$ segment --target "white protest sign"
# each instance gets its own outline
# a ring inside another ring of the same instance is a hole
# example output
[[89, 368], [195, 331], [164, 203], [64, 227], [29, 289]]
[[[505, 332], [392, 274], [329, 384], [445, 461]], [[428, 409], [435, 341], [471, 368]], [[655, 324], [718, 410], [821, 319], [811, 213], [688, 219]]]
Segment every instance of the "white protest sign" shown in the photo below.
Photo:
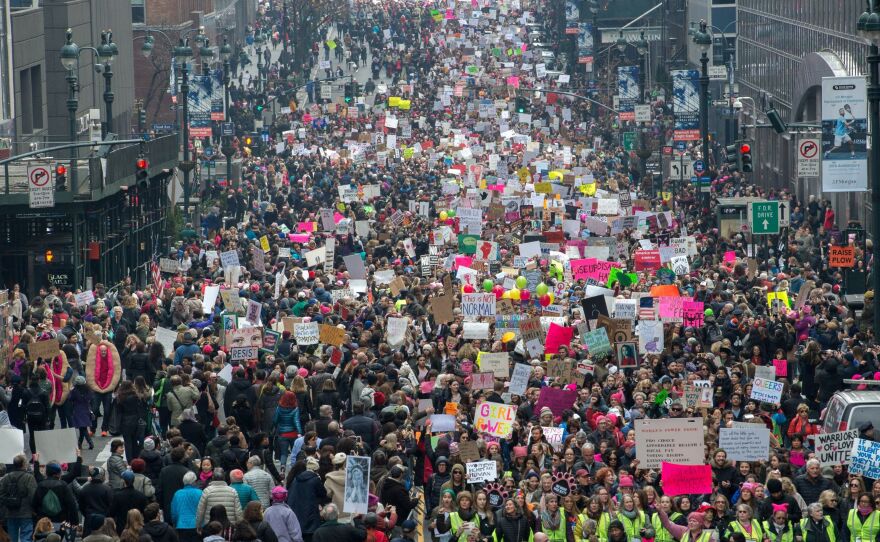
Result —
[[259, 347], [255, 346], [238, 346], [229, 348], [230, 361], [241, 361], [258, 358], [259, 352]]
[[309, 322], [307, 323], [299, 323], [294, 325], [294, 337], [297, 344], [305, 346], [318, 344], [320, 332], [318, 322]]
[[471, 293], [469, 294], [462, 294], [461, 307], [462, 315], [467, 319], [476, 319], [482, 317], [494, 317], [496, 314], [496, 296], [492, 293]]
[[686, 465], [700, 465], [704, 463], [704, 436], [702, 419], [696, 418], [671, 418], [667, 419], [647, 419], [635, 420], [636, 447], [640, 468], [653, 469], [660, 469], [662, 461]]
[[208, 315], [213, 311], [220, 289], [220, 285], [212, 285], [206, 287], [202, 303], [203, 307], [203, 312]]
[[156, 327], [155, 340], [164, 347], [166, 357], [175, 351], [174, 344], [177, 339], [177, 332], [173, 330], [160, 327]]
[[854, 442], [850, 458], [849, 474], [859, 474], [867, 478], [880, 479], [880, 443], [874, 442], [868, 440], [857, 438]]
[[559, 427], [541, 427], [545, 440], [552, 446], [554, 450], [560, 450], [562, 446], [563, 428]]
[[77, 459], [77, 431], [74, 427], [65, 429], [59, 429], [39, 431], [34, 432], [36, 451], [40, 453], [41, 462], [48, 463], [51, 461], [56, 461], [60, 463], [74, 463]]
[[237, 251], [233, 250], [222, 252], [220, 254], [221, 263], [224, 269], [232, 267], [236, 267], [240, 265]]
[[463, 322], [463, 339], [469, 340], [489, 339], [489, 323], [485, 322]]
[[246, 320], [256, 326], [260, 324], [261, 320], [260, 315], [261, 315], [262, 303], [252, 300], [248, 300], [248, 306], [246, 314]]
[[527, 388], [530, 375], [533, 368], [529, 365], [521, 363], [517, 363], [514, 368], [510, 381], [509, 388], [508, 387], [510, 393], [516, 395], [524, 395]]
[[780, 382], [776, 382], [773, 380], [769, 380], [761, 378], [754, 378], [752, 384], [752, 391], [749, 399], [774, 404], [780, 404], [784, 385]]
[[466, 463], [467, 481], [469, 483], [480, 483], [488, 481], [494, 481], [497, 476], [497, 465], [495, 461], [478, 461]]
[[727, 452], [728, 460], [735, 461], [767, 461], [769, 454], [769, 444], [770, 430], [759, 424], [748, 424], [752, 427], [739, 426], [731, 428], [720, 428], [719, 446]]
[[505, 352], [497, 353], [482, 352], [479, 356], [479, 365], [481, 371], [490, 371], [494, 374], [495, 378], [507, 378], [509, 375], [509, 354]]
[[847, 465], [850, 461], [850, 455], [854, 445], [854, 441], [858, 438], [859, 434], [858, 428], [851, 430], [832, 433], [813, 435], [816, 457], [820, 462], [822, 466], [831, 465]]
[[14, 457], [24, 452], [24, 439], [22, 430], [11, 427], [0, 427], [0, 461], [6, 464], [12, 464]]
[[403, 344], [405, 340], [407, 328], [409, 323], [409, 319], [404, 317], [405, 318], [388, 318], [387, 323], [387, 339], [390, 346], [395, 347]]
[[87, 306], [94, 302], [95, 298], [93, 293], [90, 289], [85, 291], [77, 294], [75, 294], [75, 302], [77, 306]]

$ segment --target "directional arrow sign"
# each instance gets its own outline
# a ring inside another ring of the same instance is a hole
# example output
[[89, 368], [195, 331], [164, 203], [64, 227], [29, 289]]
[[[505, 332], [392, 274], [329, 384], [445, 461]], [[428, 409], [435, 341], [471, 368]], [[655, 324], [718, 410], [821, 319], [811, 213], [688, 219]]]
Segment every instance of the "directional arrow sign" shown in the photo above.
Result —
[[778, 201], [765, 201], [761, 202], [751, 202], [751, 229], [753, 234], [778, 234], [780, 226], [780, 210]]
[[779, 214], [779, 224], [780, 228], [786, 227], [790, 227], [790, 215], [789, 204], [783, 201], [778, 202]]

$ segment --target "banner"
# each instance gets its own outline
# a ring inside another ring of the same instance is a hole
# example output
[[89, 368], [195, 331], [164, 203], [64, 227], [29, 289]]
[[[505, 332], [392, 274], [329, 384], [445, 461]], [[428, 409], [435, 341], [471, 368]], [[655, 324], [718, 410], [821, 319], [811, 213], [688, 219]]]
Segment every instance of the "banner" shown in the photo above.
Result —
[[661, 465], [661, 475], [663, 482], [663, 493], [670, 496], [698, 494], [712, 494], [712, 471], [710, 465], [680, 465], [663, 461]]
[[594, 50], [594, 43], [593, 28], [591, 23], [580, 22], [580, 31], [577, 37], [578, 57], [577, 63], [582, 64], [586, 64], [587, 71], [592, 71], [592, 67]]
[[730, 461], [767, 461], [769, 454], [769, 444], [770, 430], [761, 424], [747, 424], [753, 427], [738, 426], [731, 428], [720, 428], [719, 446], [725, 450]]
[[474, 422], [474, 427], [478, 432], [501, 438], [509, 438], [512, 432], [514, 423], [516, 419], [517, 406], [498, 403], [486, 402], [481, 402], [477, 407]]
[[820, 461], [822, 466], [831, 465], [844, 465], [849, 464], [854, 442], [859, 437], [859, 431], [856, 429], [832, 433], [813, 435], [816, 458]]
[[849, 473], [854, 474], [860, 474], [867, 478], [877, 479], [880, 478], [880, 443], [857, 438], [855, 439], [851, 454], [850, 461]]
[[867, 130], [867, 109], [866, 80], [864, 76], [855, 77], [822, 77], [822, 191], [827, 192], [865, 192], [868, 188]]
[[681, 465], [704, 465], [704, 438], [702, 420], [698, 418], [683, 418], [671, 419], [649, 419], [635, 420], [636, 446], [637, 456], [641, 468], [650, 469], [660, 469], [663, 462], [671, 459], [675, 463]]
[[640, 75], [638, 66], [618, 66], [618, 91], [619, 103], [618, 108], [620, 121], [635, 121], [634, 107], [639, 101], [639, 79]]
[[674, 128], [673, 139], [677, 141], [695, 141], [700, 140], [699, 116], [700, 108], [700, 101], [699, 84], [700, 72], [696, 70], [674, 70], [670, 72], [673, 83], [673, 96]]

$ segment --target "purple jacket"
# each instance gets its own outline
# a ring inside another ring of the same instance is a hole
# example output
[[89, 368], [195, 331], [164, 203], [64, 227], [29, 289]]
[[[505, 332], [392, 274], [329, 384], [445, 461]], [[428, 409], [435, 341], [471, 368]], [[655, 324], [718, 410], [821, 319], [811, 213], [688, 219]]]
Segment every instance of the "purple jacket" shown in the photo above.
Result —
[[303, 542], [303, 537], [301, 528], [298, 520], [295, 514], [286, 503], [273, 503], [264, 513], [264, 519], [269, 525], [277, 536], [279, 542]]

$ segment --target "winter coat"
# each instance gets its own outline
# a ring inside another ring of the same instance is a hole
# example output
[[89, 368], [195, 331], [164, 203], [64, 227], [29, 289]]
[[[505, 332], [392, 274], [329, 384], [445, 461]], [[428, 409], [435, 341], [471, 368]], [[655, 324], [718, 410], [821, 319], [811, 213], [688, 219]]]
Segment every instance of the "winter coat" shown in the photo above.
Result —
[[277, 435], [281, 435], [285, 433], [296, 432], [299, 434], [303, 433], [301, 424], [299, 408], [288, 408], [279, 406], [275, 411], [273, 419], [273, 424]]
[[319, 507], [329, 501], [327, 491], [318, 474], [309, 470], [305, 470], [297, 475], [292, 482], [288, 490], [288, 504], [294, 512], [299, 520], [303, 533], [312, 534], [317, 530], [321, 523]]
[[365, 542], [367, 535], [365, 530], [346, 523], [341, 523], [337, 521], [329, 521], [323, 523], [315, 532], [312, 538], [312, 542]]
[[107, 517], [112, 503], [113, 495], [113, 491], [107, 483], [91, 481], [81, 487], [78, 492], [77, 497], [81, 513], [83, 517], [88, 518], [93, 514], [97, 514]]
[[5, 496], [15, 495], [21, 497], [21, 505], [16, 509], [10, 510], [3, 507], [4, 517], [9, 518], [31, 518], [34, 514], [33, 501], [38, 485], [36, 480], [33, 474], [25, 470], [16, 470], [7, 473], [0, 480], [0, 495]]
[[[175, 497], [176, 492], [180, 489], [184, 487], [183, 480], [183, 476], [191, 470], [183, 464], [179, 463], [172, 463], [163, 467], [158, 478], [157, 488], [157, 499], [162, 506], [163, 514], [167, 517], [172, 517], [172, 501]], [[194, 506], [193, 511], [196, 511]]]
[[121, 489], [123, 486], [122, 474], [127, 468], [124, 456], [117, 454], [111, 454], [107, 461], [108, 480], [112, 489]]
[[115, 491], [114, 490], [112, 503], [109, 512], [109, 516], [115, 520], [117, 527], [117, 531], [120, 535], [126, 524], [128, 512], [133, 509], [142, 510], [147, 506], [148, 502], [147, 498], [140, 492], [131, 487], [125, 487]]
[[170, 520], [177, 529], [194, 529], [198, 527], [196, 515], [203, 491], [197, 487], [193, 486], [186, 486], [175, 492], [171, 501], [169, 518]]
[[271, 491], [275, 484], [271, 475], [260, 467], [252, 467], [244, 476], [244, 482], [251, 486], [258, 496], [264, 510], [270, 506], [271, 502]]
[[[345, 487], [345, 469], [339, 469], [328, 473], [325, 478], [324, 485], [326, 491], [339, 511], [339, 516], [338, 521], [342, 523], [349, 523], [351, 520], [351, 513], [342, 512], [343, 508]], [[398, 517], [401, 517], [398, 511]]]
[[143, 528], [143, 533], [149, 535], [153, 542], [178, 542], [178, 536], [175, 530], [166, 523], [159, 520], [154, 520], [145, 524]]
[[223, 481], [211, 481], [203, 491], [198, 504], [198, 508], [196, 518], [198, 526], [203, 526], [207, 523], [209, 511], [215, 506], [220, 505], [225, 506], [229, 521], [233, 524], [241, 520], [243, 516], [238, 494], [234, 489], [230, 487]]
[[381, 490], [380, 501], [387, 506], [393, 506], [396, 508], [398, 517], [406, 519], [418, 503], [418, 499], [411, 499], [408, 492], [402, 482], [391, 478], [387, 478]]
[[171, 426], [176, 427], [181, 423], [180, 417], [183, 410], [193, 406], [199, 399], [199, 392], [192, 386], [186, 386], [179, 385], [168, 392], [165, 396], [165, 400], [171, 414]]
[[67, 402], [72, 414], [72, 426], [76, 428], [83, 428], [88, 427], [92, 424], [91, 415], [91, 404], [93, 393], [91, 389], [86, 385], [82, 385], [73, 387], [68, 396]]
[[259, 497], [253, 489], [252, 487], [245, 483], [231, 483], [230, 486], [237, 492], [242, 509], [244, 510], [249, 502], [255, 501], [259, 502]]
[[303, 535], [300, 524], [296, 515], [286, 503], [279, 503], [275, 502], [264, 511], [264, 521], [269, 524], [272, 530], [278, 538], [278, 542], [303, 542]]
[[498, 542], [523, 542], [531, 539], [531, 530], [528, 519], [519, 512], [514, 517], [509, 517], [502, 512], [504, 511], [499, 511], [496, 518], [495, 537]]

